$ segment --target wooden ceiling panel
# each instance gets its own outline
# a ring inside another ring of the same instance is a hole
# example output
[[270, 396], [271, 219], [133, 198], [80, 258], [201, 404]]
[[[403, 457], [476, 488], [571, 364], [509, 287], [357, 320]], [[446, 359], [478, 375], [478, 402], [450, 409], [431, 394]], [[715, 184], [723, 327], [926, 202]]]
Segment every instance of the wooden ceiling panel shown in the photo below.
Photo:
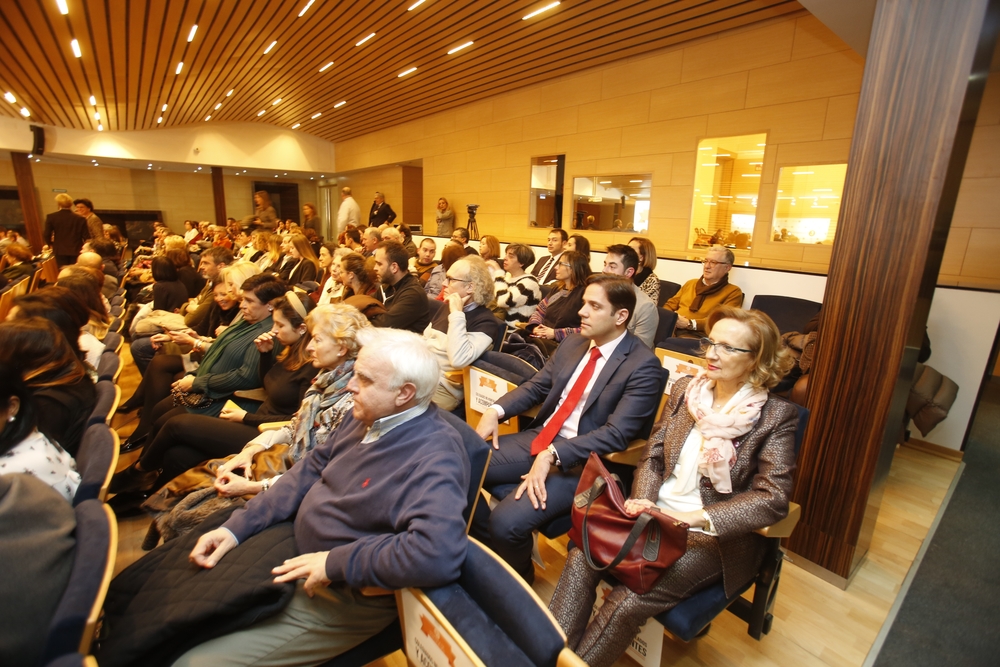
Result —
[[[0, 5], [0, 87], [18, 97], [16, 106], [0, 100], [0, 113], [17, 118], [22, 105], [30, 110], [32, 120], [61, 127], [97, 129], [96, 111], [106, 131], [150, 129], [219, 121], [262, 122], [288, 127], [301, 122], [301, 130], [331, 141], [343, 140], [434, 113], [445, 106], [465, 103], [803, 9], [795, 0], [564, 0], [558, 7], [525, 22], [521, 17], [545, 4], [545, 0], [429, 0], [413, 11], [406, 11], [414, 0], [316, 0], [303, 17], [297, 17], [308, 0], [73, 0], [68, 17], [59, 14], [55, 0], [1, 0]], [[473, 47], [449, 57], [446, 51], [471, 39]], [[75, 59], [69, 47], [72, 39], [78, 39], [84, 56]], [[377, 36], [358, 48], [355, 43], [373, 31]], [[402, 79], [396, 75], [414, 65], [418, 71]], [[186, 39], [194, 24], [199, 25], [193, 42]], [[266, 56], [263, 51], [275, 39], [278, 43]], [[335, 64], [321, 74], [318, 69], [332, 60]], [[181, 75], [175, 74], [177, 62], [185, 62]], [[97, 108], [89, 104], [89, 95], [95, 95]]]

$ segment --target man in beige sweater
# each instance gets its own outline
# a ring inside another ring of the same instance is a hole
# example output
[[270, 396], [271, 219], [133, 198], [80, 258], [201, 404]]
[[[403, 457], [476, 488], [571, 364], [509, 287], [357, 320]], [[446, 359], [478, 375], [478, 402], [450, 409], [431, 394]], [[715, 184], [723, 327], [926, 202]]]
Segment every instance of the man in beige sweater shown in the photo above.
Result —
[[734, 261], [734, 255], [728, 248], [716, 245], [709, 250], [703, 262], [703, 277], [686, 282], [677, 293], [664, 304], [664, 308], [679, 313], [674, 337], [699, 338], [706, 335], [706, 325], [708, 316], [716, 309], [722, 306], [741, 307], [744, 297], [740, 288], [728, 282], [728, 275]]

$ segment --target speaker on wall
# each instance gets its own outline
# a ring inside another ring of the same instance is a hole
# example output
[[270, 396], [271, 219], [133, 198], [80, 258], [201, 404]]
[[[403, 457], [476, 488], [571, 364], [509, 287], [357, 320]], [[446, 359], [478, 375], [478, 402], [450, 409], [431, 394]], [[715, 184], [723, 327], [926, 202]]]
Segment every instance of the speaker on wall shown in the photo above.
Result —
[[44, 127], [33, 125], [30, 128], [33, 134], [33, 145], [32, 154], [37, 155], [44, 155], [45, 145], [45, 140]]

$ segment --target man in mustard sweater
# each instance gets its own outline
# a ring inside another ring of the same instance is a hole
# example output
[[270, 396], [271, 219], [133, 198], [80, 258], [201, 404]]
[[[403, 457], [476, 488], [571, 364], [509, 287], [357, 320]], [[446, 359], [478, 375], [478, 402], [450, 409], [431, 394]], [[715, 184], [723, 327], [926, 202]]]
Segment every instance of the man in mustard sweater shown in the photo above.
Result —
[[740, 288], [729, 283], [728, 274], [734, 262], [734, 255], [730, 250], [722, 246], [716, 245], [709, 250], [703, 262], [703, 278], [687, 281], [677, 293], [664, 304], [664, 308], [679, 313], [674, 337], [699, 338], [706, 335], [707, 318], [713, 311], [722, 306], [741, 307], [744, 297]]

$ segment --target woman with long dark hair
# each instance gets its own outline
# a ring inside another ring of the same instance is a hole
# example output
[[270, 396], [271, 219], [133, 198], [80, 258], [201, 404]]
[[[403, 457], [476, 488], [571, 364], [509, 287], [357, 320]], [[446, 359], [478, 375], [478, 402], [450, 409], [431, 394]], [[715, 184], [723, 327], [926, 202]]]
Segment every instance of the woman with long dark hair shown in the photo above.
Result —
[[88, 420], [96, 402], [96, 391], [84, 364], [73, 350], [63, 334], [54, 323], [44, 319], [35, 317], [0, 323], [0, 362], [18, 376], [30, 390], [36, 413], [45, 417], [37, 426], [49, 440], [57, 443], [71, 455], [75, 456]]
[[81, 479], [72, 456], [56, 443], [51, 441], [37, 429], [37, 417], [30, 388], [22, 381], [15, 370], [0, 363], [0, 474], [5, 475], [20, 473], [31, 474], [53, 488], [68, 501], [72, 501]]
[[555, 270], [556, 280], [548, 297], [543, 299], [530, 319], [527, 329], [532, 337], [546, 355], [550, 355], [561, 341], [570, 334], [579, 332], [580, 322], [579, 312], [583, 304], [583, 295], [587, 278], [591, 273], [588, 259], [582, 253], [567, 251], [559, 257]]

